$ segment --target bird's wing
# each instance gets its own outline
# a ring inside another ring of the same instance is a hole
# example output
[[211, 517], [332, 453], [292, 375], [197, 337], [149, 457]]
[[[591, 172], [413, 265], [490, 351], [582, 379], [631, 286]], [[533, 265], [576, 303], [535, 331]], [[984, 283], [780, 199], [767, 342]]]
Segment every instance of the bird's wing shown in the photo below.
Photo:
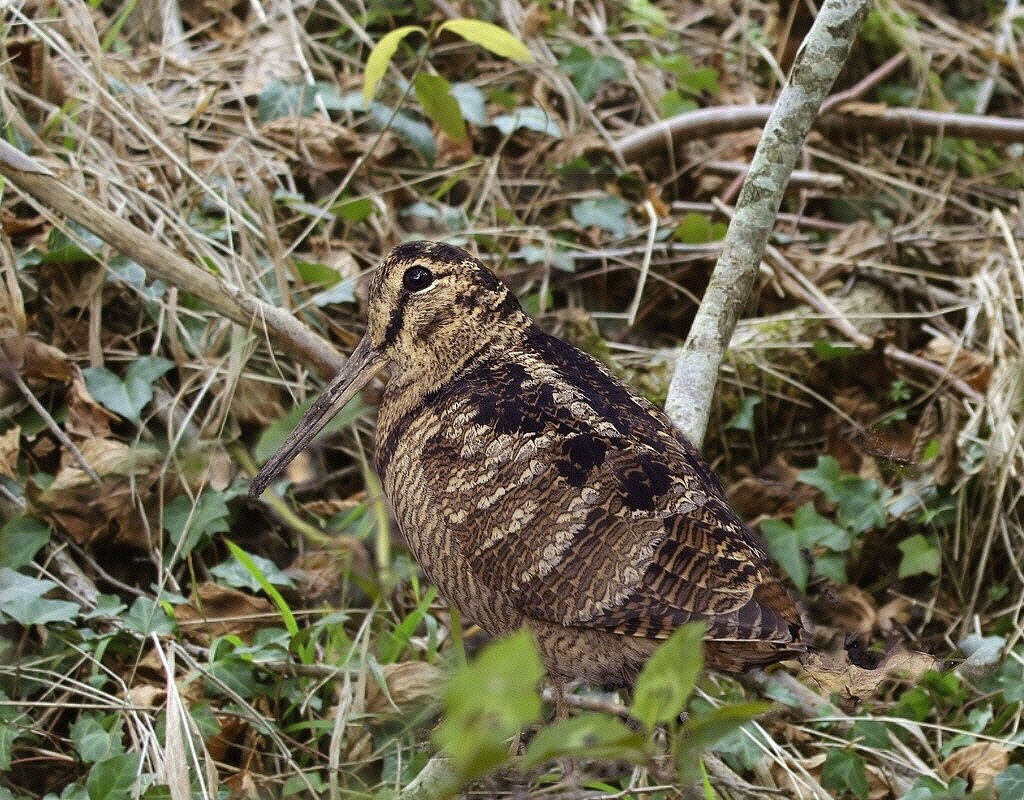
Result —
[[440, 430], [423, 457], [457, 465], [457, 479], [432, 487], [433, 492], [471, 492], [478, 499], [471, 513], [452, 522], [474, 575], [484, 584], [506, 597], [527, 617], [572, 626], [594, 627], [630, 635], [661, 638], [688, 620], [705, 620], [714, 639], [791, 641], [800, 622], [761, 544], [728, 507], [720, 484], [692, 446], [676, 433], [665, 416], [588, 361], [588, 372], [569, 381], [549, 356], [532, 365], [523, 357], [487, 371], [491, 386], [481, 385], [475, 398], [463, 393], [459, 412], [472, 424], [460, 426], [460, 433]]
[[602, 462], [590, 466], [583, 487], [574, 486], [562, 473], [531, 475], [519, 488], [533, 488], [528, 501], [492, 510], [488, 532], [467, 542], [469, 562], [476, 575], [490, 588], [508, 593], [513, 604], [526, 616], [566, 625], [599, 628], [630, 635], [662, 639], [686, 621], [704, 620], [715, 639], [792, 639], [791, 624], [798, 620], [785, 618], [772, 606], [791, 607], [760, 543], [716, 494], [706, 491], [683, 470], [673, 455], [650, 452], [621, 441], [608, 443]]

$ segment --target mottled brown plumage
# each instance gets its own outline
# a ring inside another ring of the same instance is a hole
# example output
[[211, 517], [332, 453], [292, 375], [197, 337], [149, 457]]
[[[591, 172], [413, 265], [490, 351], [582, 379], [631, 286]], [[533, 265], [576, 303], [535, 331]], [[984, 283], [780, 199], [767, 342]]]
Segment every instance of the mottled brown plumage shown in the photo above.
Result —
[[762, 544], [729, 507], [719, 481], [698, 452], [656, 407], [624, 386], [594, 359], [543, 331], [524, 313], [512, 292], [486, 268], [461, 249], [445, 244], [414, 242], [397, 246], [380, 266], [369, 288], [367, 332], [344, 368], [252, 484], [257, 495], [381, 366], [392, 371], [379, 409], [376, 467], [406, 540], [427, 576], [463, 615], [494, 635], [526, 625], [536, 636], [550, 673], [557, 680], [580, 677], [597, 684], [629, 684], [659, 640], [687, 621], [704, 620], [708, 627], [706, 656], [710, 665], [730, 671], [775, 661], [802, 650], [800, 617]]

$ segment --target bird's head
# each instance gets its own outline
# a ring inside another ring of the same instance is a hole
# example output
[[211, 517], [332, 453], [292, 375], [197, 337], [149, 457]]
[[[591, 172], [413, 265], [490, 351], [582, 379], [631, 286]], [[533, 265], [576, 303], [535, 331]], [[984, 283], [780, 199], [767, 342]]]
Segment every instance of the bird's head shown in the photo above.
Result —
[[366, 332], [339, 373], [332, 380], [279, 449], [252, 481], [249, 493], [257, 497], [338, 412], [384, 366], [391, 368], [392, 380], [407, 384], [437, 385], [460, 368], [470, 355], [503, 334], [524, 328], [530, 323], [514, 294], [490, 270], [464, 250], [445, 243], [417, 241], [396, 246], [377, 269], [369, 288]]

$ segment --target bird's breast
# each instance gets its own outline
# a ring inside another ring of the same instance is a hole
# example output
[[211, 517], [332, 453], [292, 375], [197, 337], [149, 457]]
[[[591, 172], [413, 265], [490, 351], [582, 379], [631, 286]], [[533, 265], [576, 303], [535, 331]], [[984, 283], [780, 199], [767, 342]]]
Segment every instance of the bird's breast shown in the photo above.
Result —
[[468, 560], [467, 532], [487, 516], [488, 505], [505, 494], [496, 469], [505, 460], [497, 458], [492, 436], [473, 422], [474, 405], [468, 397], [439, 403], [428, 401], [410, 408], [385, 396], [379, 412], [376, 457], [377, 470], [404, 537], [420, 566], [446, 599], [460, 609], [466, 617], [494, 635], [519, 627], [521, 615], [514, 609], [507, 595], [490, 590], [478, 580]]

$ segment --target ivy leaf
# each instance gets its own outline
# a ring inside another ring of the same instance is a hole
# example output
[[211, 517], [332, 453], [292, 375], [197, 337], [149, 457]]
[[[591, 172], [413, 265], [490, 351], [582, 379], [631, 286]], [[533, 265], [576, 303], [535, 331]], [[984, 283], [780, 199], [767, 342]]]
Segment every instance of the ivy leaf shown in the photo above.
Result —
[[52, 622], [67, 622], [73, 620], [81, 610], [78, 603], [68, 601], [47, 599], [44, 595], [58, 586], [54, 581], [34, 579], [6, 567], [0, 567], [0, 618], [8, 617], [24, 626], [45, 624]]
[[903, 555], [902, 556], [897, 577], [902, 578], [922, 573], [930, 574], [934, 576], [938, 575], [941, 562], [941, 552], [926, 538], [920, 534], [915, 534], [902, 540], [898, 546]]
[[34, 518], [23, 516], [13, 518], [0, 529], [0, 565], [13, 569], [17, 569], [31, 562], [35, 555], [50, 538], [50, 528]]
[[422, 27], [415, 25], [407, 25], [391, 31], [381, 38], [368, 57], [364, 75], [363, 96], [365, 103], [369, 104], [373, 97], [380, 82], [384, 76], [390, 63], [402, 40], [413, 32], [419, 32], [426, 35], [426, 31]]
[[[262, 583], [247, 566], [234, 555], [229, 559], [216, 565], [210, 569], [211, 574], [233, 588], [246, 589], [256, 594], [262, 587]], [[292, 578], [271, 560], [255, 554], [249, 553], [248, 557], [253, 565], [267, 582], [273, 585], [293, 588], [295, 584]]]
[[837, 795], [841, 795], [848, 791], [852, 793], [861, 800], [866, 800], [870, 791], [863, 759], [851, 750], [833, 748], [828, 751], [821, 773], [821, 783], [825, 788], [833, 790]]
[[120, 725], [115, 725], [113, 730], [109, 731], [105, 728], [97, 715], [87, 715], [82, 717], [73, 724], [69, 732], [70, 738], [82, 760], [86, 763], [95, 763], [123, 753], [124, 749], [121, 742], [122, 731]]
[[136, 781], [142, 761], [142, 754], [137, 752], [119, 754], [96, 764], [90, 769], [86, 784], [89, 800], [128, 800], [132, 795], [131, 790]]
[[794, 584], [802, 594], [806, 593], [806, 589], [808, 577], [808, 569], [803, 553], [798, 533], [786, 523], [780, 520], [769, 519], [761, 522], [760, 527], [761, 533], [770, 552], [775, 559], [792, 580]]
[[147, 636], [152, 633], [165, 634], [173, 632], [174, 628], [174, 623], [168, 616], [163, 604], [145, 595], [136, 598], [131, 607], [122, 619], [126, 628], [142, 636]]
[[152, 384], [173, 366], [173, 362], [161, 357], [141, 356], [132, 361], [127, 367], [124, 380], [105, 367], [90, 367], [82, 370], [89, 392], [97, 401], [110, 410], [130, 420], [138, 422], [143, 408], [151, 401], [153, 394]]
[[592, 759], [614, 759], [642, 763], [646, 756], [643, 735], [630, 730], [621, 720], [603, 713], [588, 712], [560, 721], [541, 729], [533, 738], [523, 758], [523, 766], [529, 769], [552, 759], [577, 756]]
[[228, 520], [229, 512], [224, 493], [211, 490], [206, 490], [194, 502], [186, 495], [180, 495], [172, 499], [164, 508], [163, 527], [167, 530], [172, 542], [178, 549], [178, 557], [185, 558], [201, 540], [229, 530]]
[[[753, 415], [754, 409], [762, 400], [761, 396], [757, 394], [744, 395], [741, 406], [725, 425], [726, 428], [748, 431], [752, 431], [754, 427], [754, 419]], [[708, 225], [710, 231], [710, 221]]]
[[1000, 797], [1008, 798], [1017, 797], [1024, 797], [1024, 766], [1017, 764], [1013, 764], [995, 776], [994, 783], [999, 793]]
[[637, 679], [631, 712], [649, 731], [658, 723], [674, 720], [685, 707], [694, 688], [703, 663], [702, 642], [706, 627], [703, 623], [688, 623], [675, 631], [651, 655]]
[[597, 226], [609, 232], [618, 238], [622, 238], [626, 236], [629, 230], [629, 222], [626, 216], [630, 206], [626, 201], [618, 197], [610, 195], [600, 198], [583, 200], [576, 203], [571, 207], [571, 215], [576, 222], [584, 227]]
[[457, 141], [466, 140], [466, 128], [459, 104], [451, 93], [451, 85], [443, 77], [420, 72], [414, 80], [415, 93], [425, 112], [448, 136]]
[[719, 707], [693, 718], [683, 726], [676, 742], [675, 757], [680, 779], [684, 783], [693, 783], [700, 779], [700, 755], [721, 739], [770, 709], [773, 704], [766, 702], [748, 702]]
[[446, 21], [439, 27], [438, 32], [448, 30], [471, 42], [483, 47], [496, 55], [518, 61], [528, 62], [533, 60], [532, 55], [524, 43], [517, 37], [500, 27], [489, 22], [473, 19], [460, 18]]
[[590, 51], [575, 44], [567, 56], [559, 62], [559, 67], [570, 76], [583, 100], [591, 100], [602, 85], [608, 81], [626, 78], [623, 66], [619, 60], [610, 56], [595, 57]]
[[556, 121], [549, 114], [539, 107], [529, 106], [516, 109], [510, 113], [496, 116], [491, 122], [504, 136], [508, 136], [517, 130], [522, 129], [530, 130], [547, 135], [556, 139], [562, 139], [562, 132]]
[[848, 530], [839, 526], [822, 516], [816, 511], [812, 502], [807, 502], [801, 506], [794, 512], [792, 526], [798, 533], [800, 541], [804, 547], [811, 548], [818, 546], [824, 547], [832, 551], [841, 552], [849, 550], [852, 544], [853, 536]]

